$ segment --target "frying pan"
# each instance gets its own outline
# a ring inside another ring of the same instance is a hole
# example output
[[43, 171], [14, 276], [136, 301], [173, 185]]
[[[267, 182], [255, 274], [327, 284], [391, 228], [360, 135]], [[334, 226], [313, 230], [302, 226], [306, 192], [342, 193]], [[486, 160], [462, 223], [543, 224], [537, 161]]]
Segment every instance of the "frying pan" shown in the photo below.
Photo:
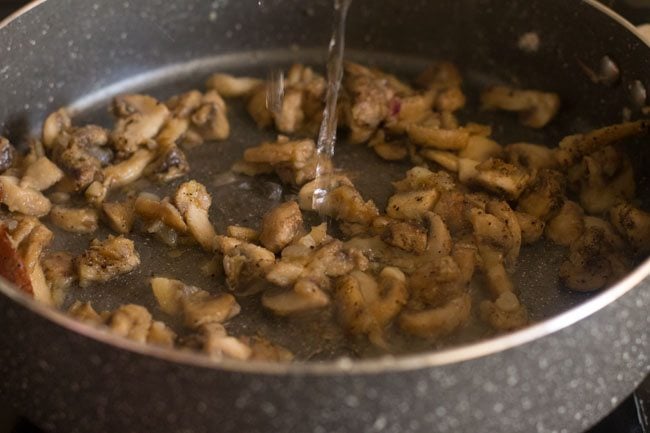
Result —
[[[289, 324], [261, 324], [262, 331], [299, 342], [296, 351], [308, 361], [291, 364], [225, 361], [216, 363], [194, 353], [167, 350], [135, 344], [81, 324], [24, 296], [6, 282], [0, 283], [0, 396], [48, 430], [63, 432], [451, 432], [577, 432], [586, 429], [616, 406], [650, 372], [649, 351], [650, 261], [643, 262], [618, 283], [596, 295], [573, 294], [561, 289], [551, 271], [561, 256], [547, 246], [527, 250], [515, 278], [537, 324], [513, 333], [489, 338], [469, 334], [439, 350], [353, 360], [354, 350], [324, 347], [315, 352], [317, 331], [295, 329]], [[161, 98], [199, 85], [214, 70], [263, 75], [271, 68], [298, 61], [322, 65], [331, 19], [330, 1], [276, 0], [244, 1], [84, 0], [36, 1], [0, 25], [0, 127], [17, 144], [36, 132], [47, 113], [61, 106], [70, 106], [78, 120], [106, 122], [105, 105], [114, 94], [127, 91], [147, 91]], [[469, 106], [476, 106], [476, 90], [495, 81], [555, 91], [563, 97], [562, 117], [543, 133], [524, 130], [504, 117], [469, 112], [468, 118], [493, 123], [497, 141], [521, 140], [554, 145], [562, 135], [620, 121], [624, 111], [638, 117], [650, 72], [650, 48], [637, 37], [633, 26], [594, 1], [539, 0], [517, 1], [494, 0], [382, 1], [354, 0], [348, 24], [348, 57], [409, 77], [433, 58], [455, 61], [466, 78]], [[273, 135], [258, 131], [234, 104], [231, 113], [234, 135], [227, 143], [205, 145], [189, 152], [192, 176], [209, 185], [216, 204], [211, 215], [219, 229], [248, 217], [252, 221], [274, 203], [278, 186], [271, 181], [239, 180], [222, 188], [214, 180], [240, 156], [243, 149]], [[149, 273], [172, 269], [182, 279], [197, 278], [197, 257], [188, 251], [175, 260], [156, 253], [155, 244], [140, 240], [141, 257], [148, 267], [110, 284], [74, 294], [103, 308], [126, 301], [153, 305], [143, 281]], [[361, 147], [337, 148], [338, 165], [351, 171], [387, 174], [384, 185], [373, 176], [359, 176], [359, 188], [381, 204], [388, 192], [384, 186], [405, 167], [384, 168]], [[641, 200], [648, 203], [648, 150], [640, 143], [632, 143]], [[595, 83], [584, 70], [597, 70], [604, 55], [616, 63], [621, 75], [614, 84]], [[78, 252], [88, 239], [57, 236], [59, 247]], [[520, 37], [534, 32], [541, 42], [537, 50], [521, 49]], [[236, 324], [245, 330], [254, 322]]]

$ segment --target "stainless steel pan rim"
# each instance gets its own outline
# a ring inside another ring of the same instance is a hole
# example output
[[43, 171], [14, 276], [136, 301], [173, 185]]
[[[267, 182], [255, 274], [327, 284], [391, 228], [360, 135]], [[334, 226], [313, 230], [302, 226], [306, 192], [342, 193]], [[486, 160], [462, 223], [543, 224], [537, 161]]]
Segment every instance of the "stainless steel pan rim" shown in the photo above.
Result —
[[[193, 366], [237, 372], [279, 375], [301, 374], [318, 375], [327, 375], [344, 373], [353, 374], [368, 374], [407, 371], [456, 363], [485, 356], [510, 349], [533, 341], [563, 329], [597, 312], [635, 288], [650, 275], [650, 259], [647, 259], [631, 273], [614, 285], [580, 305], [558, 315], [515, 332], [474, 343], [439, 351], [397, 357], [389, 356], [365, 360], [342, 359], [338, 360], [313, 362], [302, 362], [287, 364], [253, 361], [243, 361], [226, 360], [215, 362], [201, 354], [157, 347], [138, 343], [113, 335], [107, 331], [84, 324], [68, 316], [63, 312], [37, 302], [0, 277], [0, 293], [25, 308], [66, 329], [117, 348], [168, 361]], [[640, 39], [645, 41], [633, 25], [613, 11], [595, 0], [581, 0], [586, 4], [597, 9], [622, 25]], [[6, 26], [12, 21], [48, 0], [35, 0], [0, 22], [0, 29]]]

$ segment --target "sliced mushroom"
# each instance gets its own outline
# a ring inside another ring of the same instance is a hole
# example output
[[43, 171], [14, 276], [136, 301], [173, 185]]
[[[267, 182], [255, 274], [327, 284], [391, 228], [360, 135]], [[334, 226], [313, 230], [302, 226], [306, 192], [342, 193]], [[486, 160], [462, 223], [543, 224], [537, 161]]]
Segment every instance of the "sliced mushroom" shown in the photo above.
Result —
[[509, 199], [517, 199], [530, 183], [530, 176], [523, 170], [513, 165], [496, 158], [491, 158], [475, 166], [476, 174], [471, 180], [490, 191], [504, 196]]
[[122, 236], [115, 237], [110, 235], [106, 240], [102, 241], [95, 239], [91, 242], [90, 246], [80, 257], [77, 265], [79, 277], [79, 283], [81, 287], [87, 287], [91, 284], [98, 282], [103, 283], [119, 275], [127, 273], [132, 271], [140, 265], [140, 259], [138, 254], [132, 241]]
[[104, 180], [103, 184], [109, 189], [113, 189], [128, 185], [140, 178], [143, 174], [148, 164], [151, 163], [155, 156], [153, 152], [147, 149], [140, 149], [133, 152], [129, 158], [117, 164], [108, 166], [103, 170]]
[[601, 289], [617, 280], [629, 271], [629, 263], [620, 250], [622, 243], [603, 220], [602, 224], [587, 226], [582, 234], [575, 242], [571, 244], [567, 260], [561, 265], [559, 275], [562, 282], [570, 289], [578, 291], [591, 291]]
[[193, 112], [190, 118], [194, 129], [204, 140], [224, 140], [230, 135], [230, 126], [226, 114], [226, 103], [216, 90], [211, 90], [203, 95], [200, 106]]
[[51, 203], [43, 194], [36, 190], [29, 187], [21, 187], [17, 178], [4, 175], [0, 177], [0, 203], [4, 204], [12, 212], [17, 212], [26, 215], [40, 217], [47, 215], [52, 207]]
[[236, 225], [232, 225], [227, 227], [226, 231], [228, 236], [245, 242], [253, 243], [257, 241], [260, 237], [260, 232], [251, 228]]
[[0, 135], [0, 174], [4, 173], [8, 169], [12, 167], [15, 159], [15, 150], [12, 144], [5, 138]]
[[581, 236], [584, 231], [584, 211], [579, 205], [572, 201], [566, 200], [557, 215], [549, 220], [545, 229], [545, 237], [558, 245], [568, 246], [572, 244]]
[[299, 192], [299, 200], [300, 208], [307, 211], [316, 210], [322, 215], [329, 216], [343, 221], [368, 225], [378, 216], [379, 212], [372, 200], [364, 201], [360, 193], [347, 177], [338, 175], [323, 176], [304, 185]]
[[526, 213], [520, 212], [515, 212], [516, 217], [521, 231], [522, 243], [527, 244], [531, 244], [538, 241], [544, 233], [545, 223], [539, 219]]
[[234, 289], [244, 287], [246, 283], [251, 283], [264, 277], [264, 276], [275, 262], [275, 254], [266, 249], [250, 243], [241, 242], [230, 249], [224, 251], [223, 266], [226, 276], [226, 280], [230, 288]]
[[303, 221], [301, 212], [297, 202], [292, 201], [281, 204], [264, 215], [262, 222], [261, 229], [259, 237], [261, 245], [273, 252], [279, 252], [295, 238], [303, 229]]
[[68, 314], [74, 318], [80, 321], [90, 324], [94, 325], [98, 325], [103, 324], [104, 320], [97, 312], [92, 306], [90, 302], [75, 301], [75, 302], [68, 310]]
[[557, 168], [558, 164], [555, 155], [554, 150], [545, 146], [522, 142], [506, 145], [505, 152], [507, 159], [510, 163], [529, 170], [552, 169]]
[[237, 338], [228, 335], [226, 329], [220, 323], [210, 323], [201, 327], [199, 340], [200, 339], [202, 343], [202, 349], [210, 358], [218, 360], [224, 357], [241, 360], [246, 360], [250, 358], [252, 354], [252, 349], [246, 344]]
[[106, 321], [106, 323], [110, 330], [117, 335], [142, 343], [146, 342], [152, 322], [152, 316], [145, 307], [133, 304], [127, 304], [121, 306], [111, 313]]
[[402, 330], [412, 335], [423, 338], [439, 338], [453, 332], [465, 323], [470, 318], [471, 304], [471, 298], [468, 294], [464, 294], [451, 300], [442, 306], [420, 311], [405, 311], [399, 317], [399, 325]]
[[91, 233], [98, 229], [98, 213], [95, 209], [87, 208], [70, 208], [58, 205], [54, 205], [49, 213], [49, 217], [53, 224], [66, 231], [74, 233]]
[[31, 188], [38, 191], [42, 191], [47, 189], [55, 184], [63, 178], [64, 174], [55, 164], [46, 157], [42, 156], [37, 159], [31, 164], [27, 168], [20, 182], [20, 188]]
[[326, 293], [314, 282], [307, 279], [299, 279], [295, 284], [291, 290], [276, 294], [272, 294], [265, 292], [262, 298], [262, 303], [264, 307], [269, 309], [279, 316], [285, 316], [312, 310], [325, 307], [329, 304], [330, 300]]
[[383, 241], [388, 244], [409, 252], [412, 252], [417, 254], [422, 253], [427, 249], [427, 233], [423, 228], [416, 224], [402, 221], [395, 221], [387, 225], [381, 237]]
[[517, 209], [540, 219], [546, 221], [553, 217], [562, 208], [565, 198], [564, 199], [565, 184], [564, 177], [558, 172], [554, 170], [542, 169], [538, 173], [530, 187], [519, 199]]
[[634, 247], [637, 252], [644, 254], [650, 251], [650, 214], [630, 204], [621, 204], [609, 210], [609, 216], [612, 223], [618, 232], [626, 238], [630, 244]]
[[211, 198], [205, 186], [193, 180], [179, 186], [174, 196], [174, 203], [183, 216], [189, 230], [196, 241], [207, 251], [211, 251], [216, 233], [212, 225], [209, 220], [208, 211], [211, 204]]
[[390, 161], [397, 161], [405, 159], [408, 155], [408, 150], [404, 143], [400, 141], [387, 141], [383, 131], [379, 130], [369, 142], [369, 145], [382, 159]]
[[235, 77], [231, 75], [221, 73], [217, 73], [210, 76], [206, 83], [206, 87], [217, 91], [221, 95], [226, 98], [236, 98], [250, 95], [253, 91], [261, 85], [263, 85], [263, 81], [257, 78], [243, 77]]
[[71, 254], [63, 251], [56, 252], [50, 252], [43, 255], [41, 262], [45, 277], [53, 291], [62, 291], [68, 289], [77, 278], [77, 275], [75, 267], [74, 258]]
[[532, 128], [541, 128], [550, 122], [557, 113], [560, 107], [560, 100], [558, 94], [531, 90], [520, 90], [505, 86], [495, 86], [482, 92], [481, 99], [483, 108], [489, 110], [499, 109], [509, 111], [514, 111], [519, 113], [519, 118], [521, 123]]
[[175, 206], [171, 204], [168, 198], [160, 200], [154, 195], [145, 193], [141, 193], [136, 199], [134, 203], [134, 210], [137, 215], [148, 221], [152, 221], [159, 220], [164, 224], [180, 233], [185, 233], [188, 227], [179, 211]]
[[410, 124], [407, 128], [407, 133], [410, 140], [417, 145], [428, 148], [433, 148], [441, 150], [450, 150], [455, 151], [464, 149], [468, 144], [470, 136], [469, 132], [461, 128], [451, 129], [443, 129], [435, 117], [434, 120], [426, 119], [418, 123]]
[[483, 301], [480, 305], [480, 311], [482, 319], [496, 329], [503, 331], [508, 331], [521, 328], [528, 324], [528, 313], [525, 307], [519, 301], [516, 295], [511, 292], [504, 292], [494, 301]]
[[642, 135], [646, 135], [650, 130], [650, 122], [646, 120], [637, 121], [611, 125], [582, 134], [576, 134], [565, 137], [560, 142], [556, 151], [556, 158], [562, 167], [567, 168], [578, 162], [585, 156], [605, 147], [616, 143], [627, 138]]
[[106, 202], [102, 204], [102, 208], [103, 214], [110, 227], [115, 231], [122, 234], [126, 234], [131, 231], [135, 217], [134, 202], [133, 200], [126, 200], [122, 202]]
[[42, 142], [46, 148], [51, 148], [61, 133], [71, 128], [71, 120], [66, 110], [62, 108], [50, 114], [46, 119], [43, 125], [42, 136]]
[[150, 96], [138, 94], [126, 94], [114, 97], [112, 110], [117, 119], [115, 126], [111, 134], [111, 140], [117, 152], [118, 157], [123, 159], [129, 157], [157, 135], [164, 124], [169, 114], [169, 109], [162, 103]]

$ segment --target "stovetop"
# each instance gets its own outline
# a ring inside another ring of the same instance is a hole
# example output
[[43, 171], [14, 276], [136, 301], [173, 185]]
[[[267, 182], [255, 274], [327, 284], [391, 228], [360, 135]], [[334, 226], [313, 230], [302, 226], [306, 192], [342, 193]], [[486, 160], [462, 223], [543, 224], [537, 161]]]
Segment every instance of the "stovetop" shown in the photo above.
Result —
[[[641, 386], [630, 396], [625, 400], [611, 413], [587, 433], [650, 433], [650, 375]], [[650, 22], [650, 0], [602, 0], [602, 2], [613, 8], [636, 24], [640, 24], [644, 22]], [[44, 433], [37, 427], [11, 409], [9, 404], [0, 401], [0, 433]], [[27, 2], [23, 0], [0, 0], [0, 20]]]

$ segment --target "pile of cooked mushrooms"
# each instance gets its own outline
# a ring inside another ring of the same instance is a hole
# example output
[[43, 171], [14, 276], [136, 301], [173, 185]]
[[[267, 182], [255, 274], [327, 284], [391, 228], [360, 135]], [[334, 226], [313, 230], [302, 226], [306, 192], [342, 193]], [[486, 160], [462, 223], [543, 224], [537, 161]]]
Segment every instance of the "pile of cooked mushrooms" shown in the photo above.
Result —
[[[329, 309], [350, 338], [363, 338], [390, 354], [395, 333], [433, 342], [454, 333], [476, 317], [498, 332], [521, 328], [529, 322], [528, 310], [521, 302], [511, 278], [523, 246], [548, 241], [566, 248], [566, 257], [557, 272], [566, 289], [578, 291], [600, 290], [615, 282], [650, 252], [650, 215], [635, 203], [635, 179], [631, 161], [619, 144], [626, 139], [649, 134], [650, 122], [642, 119], [565, 137], [554, 149], [525, 141], [503, 145], [491, 138], [491, 125], [460, 122], [455, 113], [466, 105], [461, 76], [454, 64], [436, 61], [410, 85], [392, 75], [354, 63], [346, 63], [337, 121], [348, 133], [346, 146], [365, 144], [387, 163], [410, 160], [411, 168], [397, 182], [384, 210], [363, 196], [350, 177], [317, 152], [314, 137], [322, 118], [326, 80], [309, 67], [294, 64], [286, 74], [284, 98], [278, 111], [266, 107], [267, 83], [255, 78], [215, 74], [208, 79], [206, 92], [193, 90], [162, 102], [149, 95], [131, 94], [117, 96], [110, 107], [115, 120], [112, 130], [98, 125], [75, 126], [64, 108], [51, 114], [43, 124], [42, 136], [29, 142], [27, 153], [18, 152], [8, 140], [0, 138], [0, 274], [39, 301], [60, 307], [75, 298], [75, 291], [131, 272], [143, 264], [130, 234], [136, 231], [159, 240], [161, 249], [189, 243], [216, 259], [224, 291], [211, 292], [167, 276], [152, 276], [149, 286], [159, 306], [154, 315], [141, 305], [125, 304], [111, 311], [97, 312], [90, 303], [77, 301], [67, 310], [71, 316], [135, 341], [203, 351], [215, 359], [290, 361], [294, 354], [261, 335], [233, 335], [228, 328], [229, 319], [246, 312], [237, 301], [242, 294], [259, 296], [262, 307], [278, 317], [292, 317]], [[225, 233], [218, 233], [208, 214], [213, 200], [205, 185], [189, 178], [163, 197], [135, 188], [141, 177], [163, 185], [192, 173], [185, 152], [202, 143], [229, 139], [230, 129], [226, 98], [240, 98], [257, 127], [277, 130], [278, 138], [246, 149], [231, 171], [245, 176], [273, 176], [297, 195], [270, 210], [257, 224], [227, 226]], [[525, 127], [544, 128], [560, 110], [560, 98], [554, 93], [495, 86], [481, 94], [482, 109], [514, 112]], [[102, 224], [114, 234], [93, 240], [81, 255], [49, 249], [54, 227], [69, 233], [94, 233]], [[152, 316], [174, 318], [182, 333]], [[328, 219], [317, 225], [307, 224], [309, 212]], [[472, 296], [472, 287], [482, 290], [482, 301]]]

